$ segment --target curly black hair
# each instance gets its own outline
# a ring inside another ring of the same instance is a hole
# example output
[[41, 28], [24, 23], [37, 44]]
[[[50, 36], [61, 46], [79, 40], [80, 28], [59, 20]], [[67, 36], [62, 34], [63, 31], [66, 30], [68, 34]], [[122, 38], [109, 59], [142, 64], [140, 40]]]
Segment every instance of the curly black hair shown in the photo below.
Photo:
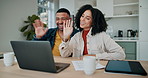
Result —
[[61, 9], [57, 9], [59, 10], [55, 13], [59, 13], [64, 12], [68, 14], [70, 17], [70, 13], [68, 9], [64, 8], [59, 8]]
[[78, 11], [76, 15], [75, 22], [77, 28], [81, 31], [84, 29], [80, 27], [80, 19], [82, 15], [86, 10], [90, 10], [92, 13], [92, 24], [91, 27], [92, 25], [91, 35], [95, 35], [96, 34], [104, 31], [105, 32], [107, 28], [107, 24], [104, 17], [103, 13], [99, 10], [95, 8], [94, 9], [91, 5], [87, 4], [83, 6], [82, 6]]

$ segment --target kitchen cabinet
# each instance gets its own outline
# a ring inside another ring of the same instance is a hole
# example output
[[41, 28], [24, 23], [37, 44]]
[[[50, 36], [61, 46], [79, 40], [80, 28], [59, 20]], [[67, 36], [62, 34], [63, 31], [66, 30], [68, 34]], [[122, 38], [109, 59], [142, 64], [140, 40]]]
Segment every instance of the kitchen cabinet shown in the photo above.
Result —
[[[136, 45], [135, 52], [136, 52], [135, 55], [130, 53], [127, 53], [128, 48], [134, 49], [133, 48], [131, 45], [131, 47], [127, 45], [127, 46], [124, 45], [128, 44], [126, 42], [120, 43], [119, 44], [124, 47], [125, 47], [125, 50], [127, 57], [126, 59], [132, 59], [136, 58], [137, 60], [147, 60], [148, 62], [148, 51], [147, 53], [148, 49], [147, 47], [148, 45], [148, 36], [146, 35], [148, 32], [148, 25], [147, 27], [148, 23], [147, 21], [148, 19], [148, 14], [147, 16], [148, 12], [148, 7], [147, 3], [148, 5], [148, 0], [139, 0], [138, 2], [130, 2], [130, 4], [126, 5], [128, 4], [124, 4], [124, 6], [125, 8], [125, 5], [130, 7], [131, 6], [137, 6], [137, 5], [136, 3], [140, 4], [138, 6], [138, 14], [139, 14], [137, 19], [140, 19], [136, 22], [138, 22], [139, 26], [138, 25], [139, 35], [138, 40], [136, 44], [134, 43], [132, 44], [135, 44]], [[121, 6], [123, 7], [120, 3], [117, 5], [113, 5], [115, 6], [119, 6], [117, 7]], [[122, 18], [122, 15], [117, 15], [117, 17], [121, 17]], [[129, 14], [128, 18], [132, 18]], [[123, 15], [124, 18], [126, 16], [124, 15]], [[115, 14], [114, 17], [116, 16]], [[129, 50], [128, 52], [130, 52]], [[133, 11], [134, 13], [134, 10]], [[135, 47], [134, 45], [133, 46]], [[136, 54], [136, 57], [135, 56]]]
[[127, 17], [138, 16], [138, 7], [139, 3], [138, 0], [114, 0], [113, 3], [113, 16], [116, 17]]
[[[147, 47], [148, 45], [148, 36], [146, 35], [148, 32], [148, 25], [147, 27], [148, 23], [147, 21], [148, 19], [148, 7], [147, 3], [148, 5], [148, 0], [113, 0], [113, 16], [111, 18], [113, 19], [110, 19], [108, 24], [114, 27], [113, 28], [113, 30], [125, 29], [124, 30], [128, 28], [136, 30], [138, 30], [138, 40], [137, 42], [135, 51], [136, 51], [135, 55], [133, 54], [126, 53], [127, 55], [127, 59], [132, 59], [136, 58], [137, 60], [148, 60], [148, 51], [147, 53], [148, 49]], [[128, 44], [125, 42], [126, 43], [122, 42], [124, 43], [118, 43], [122, 46], [127, 47], [122, 44]], [[128, 22], [129, 23], [131, 24], [128, 26], [124, 24]], [[126, 21], [128, 20], [132, 22], [130, 22]], [[115, 25], [117, 25], [117, 27], [113, 26]], [[122, 22], [120, 21], [122, 18]], [[120, 24], [117, 23], [120, 22]], [[126, 26], [121, 26], [124, 25]], [[128, 50], [127, 48], [126, 50]], [[131, 26], [132, 25], [134, 26]], [[122, 28], [119, 28], [120, 27]], [[118, 28], [120, 29], [117, 29]], [[136, 54], [136, 57], [135, 56]]]
[[139, 53], [137, 54], [138, 56], [137, 55], [138, 60], [143, 60], [148, 61], [148, 42], [146, 41], [140, 41], [138, 45], [139, 45]]
[[139, 1], [137, 0], [97, 0], [97, 8], [101, 10], [105, 16], [105, 18], [120, 17], [133, 17], [138, 16], [138, 9]]
[[132, 42], [128, 41], [120, 42], [121, 41], [116, 41], [123, 49], [124, 50], [126, 55], [126, 59], [131, 60], [136, 60], [136, 57], [137, 53], [136, 55], [137, 51], [136, 52], [137, 49], [137, 45], [136, 44], [138, 43], [131, 41]]
[[77, 12], [80, 7], [86, 4], [90, 4], [94, 7], [96, 7], [96, 0], [59, 0], [59, 7], [62, 8], [67, 8], [71, 13], [71, 15], [76, 15]]
[[139, 41], [138, 48], [139, 46], [138, 53], [138, 60], [147, 60], [148, 62], [148, 51], [147, 53], [148, 49], [148, 46], [147, 48], [148, 44], [148, 35], [147, 37], [148, 29], [147, 31], [148, 27], [148, 20], [147, 22], [148, 18], [148, 14], [147, 16], [148, 12], [148, 7], [147, 3], [148, 5], [148, 0], [139, 0]]
[[139, 12], [139, 40], [142, 41], [148, 41], [148, 36], [145, 35], [148, 33], [148, 14], [147, 16], [148, 12], [148, 9], [144, 9], [140, 7]]
[[139, 7], [142, 8], [148, 9], [148, 5], [146, 4], [148, 4], [148, 0], [139, 0]]
[[[139, 21], [138, 23], [139, 19], [139, 0], [110, 0], [113, 1], [112, 4], [113, 12], [112, 10], [113, 14], [112, 12], [113, 15], [111, 16], [105, 16], [106, 20], [108, 18], [110, 18], [107, 22], [109, 26], [112, 26], [113, 30], [113, 36], [119, 37], [118, 36], [118, 30], [122, 30], [123, 32], [123, 37], [127, 37], [127, 30], [139, 31]], [[105, 5], [105, 2], [104, 3]]]
[[76, 14], [78, 9], [82, 6], [86, 4], [90, 4], [94, 7], [99, 9], [104, 14], [106, 18], [115, 17], [127, 17], [138, 16], [138, 7], [139, 3], [138, 0], [59, 0], [59, 7], [61, 8], [65, 8], [69, 9], [72, 15], [75, 15]]
[[106, 17], [112, 17], [113, 15], [113, 0], [97, 0], [97, 7], [100, 11], [101, 9], [101, 11], [104, 15]]
[[147, 28], [148, 30], [148, 21], [147, 23], [148, 19], [148, 14], [147, 16], [148, 12], [148, 7], [147, 3], [148, 5], [148, 0], [139, 0], [139, 40], [142, 41], [148, 41], [148, 36], [146, 35], [148, 32]]

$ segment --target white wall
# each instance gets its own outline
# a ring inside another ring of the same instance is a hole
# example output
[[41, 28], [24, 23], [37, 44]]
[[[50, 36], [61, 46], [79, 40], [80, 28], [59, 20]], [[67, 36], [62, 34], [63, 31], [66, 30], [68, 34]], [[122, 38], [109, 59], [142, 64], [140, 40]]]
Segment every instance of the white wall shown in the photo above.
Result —
[[11, 40], [25, 40], [25, 38], [24, 38], [22, 33], [19, 30], [21, 27], [25, 25], [23, 22], [23, 21], [27, 19], [27, 17], [33, 14], [37, 14], [37, 0], [0, 0], [0, 52], [11, 51], [12, 51], [12, 49], [10, 43]]
[[69, 10], [71, 14], [71, 15], [75, 15], [75, 4], [74, 0], [59, 0], [59, 8], [65, 8]]

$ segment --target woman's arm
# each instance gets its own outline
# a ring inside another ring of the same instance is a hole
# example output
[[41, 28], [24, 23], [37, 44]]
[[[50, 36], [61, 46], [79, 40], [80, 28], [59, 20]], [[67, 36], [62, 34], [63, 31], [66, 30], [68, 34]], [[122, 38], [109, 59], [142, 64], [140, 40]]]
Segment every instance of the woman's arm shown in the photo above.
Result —
[[99, 49], [102, 50], [102, 53], [97, 55], [98, 58], [100, 59], [113, 60], [121, 60], [125, 59], [125, 53], [121, 46], [120, 46], [112, 39], [105, 33], [103, 36], [104, 49]]
[[72, 54], [74, 49], [78, 49], [79, 47], [78, 43], [80, 32], [79, 32], [75, 34], [71, 39], [66, 42], [63, 41], [60, 45], [59, 48], [60, 53], [62, 57], [68, 57]]

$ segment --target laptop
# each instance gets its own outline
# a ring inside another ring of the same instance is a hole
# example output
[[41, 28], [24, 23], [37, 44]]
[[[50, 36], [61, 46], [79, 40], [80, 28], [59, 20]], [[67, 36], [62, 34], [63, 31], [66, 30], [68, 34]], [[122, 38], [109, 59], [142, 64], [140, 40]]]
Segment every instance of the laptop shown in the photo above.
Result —
[[10, 41], [12, 47], [14, 52], [20, 68], [25, 69], [40, 71], [46, 72], [57, 73], [63, 70], [69, 66], [71, 64], [67, 63], [55, 63], [54, 60], [51, 47], [50, 44], [50, 42], [48, 41]]
[[105, 71], [108, 72], [122, 73], [133, 74], [141, 75], [145, 76], [148, 74], [146, 72], [140, 63], [141, 62], [135, 61], [129, 61], [115, 60], [109, 60], [106, 66]]

